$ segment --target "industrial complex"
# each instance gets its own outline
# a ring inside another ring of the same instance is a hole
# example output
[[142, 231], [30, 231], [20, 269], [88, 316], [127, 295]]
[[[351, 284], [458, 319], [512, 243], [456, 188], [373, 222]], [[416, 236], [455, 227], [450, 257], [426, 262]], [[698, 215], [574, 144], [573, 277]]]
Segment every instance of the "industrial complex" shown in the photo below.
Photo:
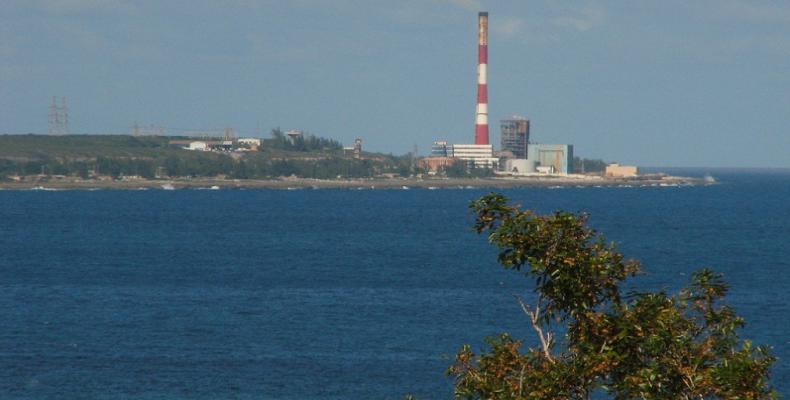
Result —
[[[553, 175], [567, 175], [573, 172], [573, 144], [547, 144], [530, 141], [530, 119], [516, 115], [500, 121], [500, 151], [495, 151], [489, 139], [487, 70], [488, 62], [488, 12], [479, 12], [478, 17], [478, 29], [477, 100], [475, 114], [475, 123], [474, 144], [452, 144], [442, 140], [435, 140], [431, 149], [430, 156], [421, 159], [421, 165], [434, 174], [458, 163], [463, 163], [468, 168], [489, 168], [497, 174], [503, 174], [517, 176], [538, 174]], [[610, 176], [636, 176], [636, 167], [616, 166], [606, 173]]]
[[[574, 148], [573, 144], [549, 143], [534, 140], [530, 119], [520, 115], [511, 115], [499, 121], [499, 145], [497, 150], [492, 142], [489, 126], [488, 65], [489, 61], [488, 42], [489, 12], [479, 12], [477, 22], [477, 47], [476, 100], [474, 120], [474, 136], [472, 142], [450, 143], [443, 139], [436, 139], [430, 148], [430, 153], [427, 157], [417, 158], [417, 144], [406, 162], [409, 168], [399, 169], [397, 175], [402, 177], [417, 176], [421, 178], [423, 174], [455, 177], [464, 176], [484, 177], [493, 175], [514, 177], [541, 176], [566, 176], [573, 174], [572, 179], [596, 173], [600, 176], [615, 178], [631, 178], [639, 176], [638, 167], [615, 164], [607, 164], [600, 160], [574, 159]], [[349, 147], [329, 139], [317, 138], [296, 129], [280, 132], [278, 128], [272, 131], [273, 139], [267, 140], [256, 137], [236, 137], [232, 128], [225, 128], [223, 134], [218, 130], [192, 130], [158, 127], [141, 128], [135, 121], [131, 136], [165, 136], [165, 130], [175, 129], [183, 132], [168, 141], [169, 146], [196, 152], [223, 153], [239, 160], [266, 153], [268, 148], [276, 143], [281, 150], [305, 151], [334, 149], [338, 151], [334, 156], [347, 160], [354, 159], [369, 163], [375, 158], [384, 159], [362, 151], [363, 138], [356, 138]], [[65, 98], [52, 98], [49, 113], [50, 135], [68, 135], [69, 116]], [[329, 156], [330, 152], [312, 158], [315, 162]], [[378, 171], [382, 176], [395, 174], [391, 171]], [[309, 140], [315, 141], [309, 147], [304, 144]], [[314, 174], [318, 169], [314, 168], [309, 171]], [[279, 154], [278, 159], [287, 157]]]

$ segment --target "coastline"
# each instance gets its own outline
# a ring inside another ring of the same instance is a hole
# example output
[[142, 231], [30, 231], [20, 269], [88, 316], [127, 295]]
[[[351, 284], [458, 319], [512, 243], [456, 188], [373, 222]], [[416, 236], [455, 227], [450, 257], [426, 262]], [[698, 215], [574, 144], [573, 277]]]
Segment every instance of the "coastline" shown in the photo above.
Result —
[[592, 187], [643, 186], [689, 186], [708, 185], [715, 183], [701, 178], [674, 176], [666, 176], [631, 178], [611, 178], [580, 176], [530, 176], [524, 177], [456, 178], [375, 178], [340, 180], [342, 179], [326, 180], [299, 178], [289, 178], [262, 180], [250, 179], [181, 178], [148, 180], [144, 179], [122, 180], [43, 180], [20, 182], [0, 182], [0, 190], [124, 190], [157, 189], [276, 189], [284, 190], [305, 189], [405, 189], [412, 188], [435, 189], [474, 188], [558, 187]]

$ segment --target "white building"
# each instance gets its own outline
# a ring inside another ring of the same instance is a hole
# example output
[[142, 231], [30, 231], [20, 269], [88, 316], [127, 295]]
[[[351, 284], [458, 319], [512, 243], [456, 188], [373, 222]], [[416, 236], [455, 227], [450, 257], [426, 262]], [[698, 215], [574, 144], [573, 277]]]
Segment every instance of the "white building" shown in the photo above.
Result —
[[256, 138], [241, 138], [237, 139], [237, 143], [253, 146], [260, 146], [260, 139]]
[[477, 168], [495, 168], [499, 159], [493, 156], [493, 145], [489, 144], [484, 145], [470, 144], [452, 144], [452, 151], [453, 157], [472, 163]]
[[208, 151], [209, 149], [206, 142], [198, 141], [193, 141], [195, 142], [190, 142], [188, 146], [184, 148], [188, 150], [201, 151]]

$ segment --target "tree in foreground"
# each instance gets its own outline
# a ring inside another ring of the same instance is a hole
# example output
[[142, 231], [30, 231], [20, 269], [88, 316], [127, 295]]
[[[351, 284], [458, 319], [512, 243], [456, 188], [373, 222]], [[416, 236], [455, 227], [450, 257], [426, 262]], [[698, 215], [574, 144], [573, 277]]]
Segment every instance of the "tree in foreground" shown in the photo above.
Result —
[[492, 193], [473, 202], [470, 207], [476, 215], [475, 230], [479, 233], [488, 232], [489, 241], [499, 248], [498, 261], [503, 267], [524, 273], [535, 281], [536, 304], [529, 305], [517, 298], [538, 338], [539, 347], [522, 349], [523, 342], [506, 334], [487, 339], [489, 348], [481, 354], [475, 355], [467, 344], [461, 348], [447, 373], [455, 378], [455, 397], [462, 399], [588, 399], [594, 394], [619, 399], [764, 399], [777, 397], [768, 380], [769, 369], [774, 359], [763, 346], [752, 346], [750, 341], [740, 339], [736, 330], [745, 323], [731, 308], [720, 303], [728, 290], [720, 275], [706, 269], [694, 273], [690, 285], [672, 297], [664, 292], [622, 293], [622, 282], [639, 271], [639, 263], [625, 258], [599, 234], [587, 226], [587, 215], [562, 212], [542, 216], [510, 206], [503, 195]]

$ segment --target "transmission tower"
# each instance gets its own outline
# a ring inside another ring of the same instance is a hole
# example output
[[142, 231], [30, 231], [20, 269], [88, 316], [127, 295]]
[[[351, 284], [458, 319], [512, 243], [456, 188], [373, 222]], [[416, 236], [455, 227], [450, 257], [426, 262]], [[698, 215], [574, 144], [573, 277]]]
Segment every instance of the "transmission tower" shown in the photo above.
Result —
[[49, 134], [54, 135], [65, 135], [69, 133], [68, 122], [69, 121], [68, 110], [65, 97], [61, 97], [60, 106], [57, 102], [57, 97], [53, 96], [52, 98], [52, 102], [49, 108]]

